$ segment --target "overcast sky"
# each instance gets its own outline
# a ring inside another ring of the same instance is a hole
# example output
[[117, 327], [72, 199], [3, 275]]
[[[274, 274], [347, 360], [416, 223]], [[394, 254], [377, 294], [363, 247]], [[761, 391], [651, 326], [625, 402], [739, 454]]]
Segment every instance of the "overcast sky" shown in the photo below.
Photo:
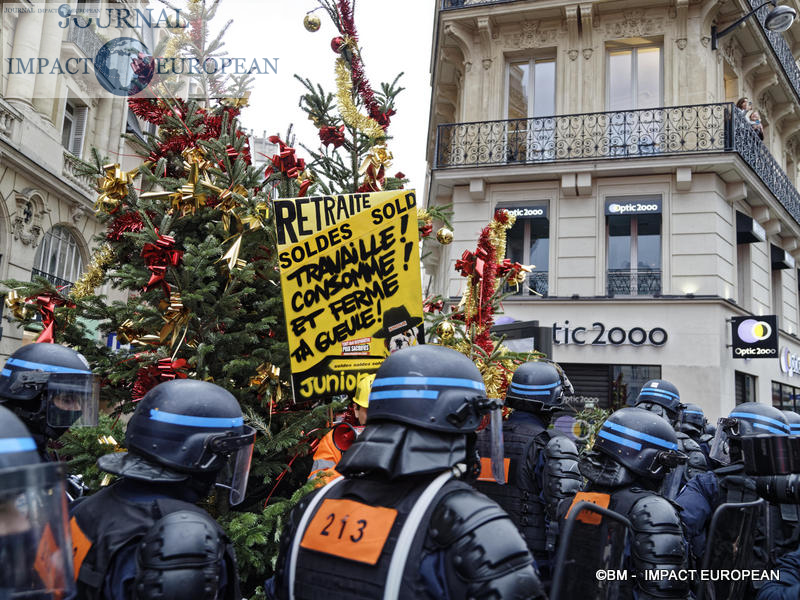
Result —
[[[229, 19], [234, 19], [225, 39], [225, 48], [231, 57], [258, 58], [279, 58], [277, 74], [257, 75], [248, 108], [243, 113], [243, 125], [256, 131], [283, 135], [290, 123], [294, 124], [298, 140], [315, 149], [319, 144], [317, 130], [297, 105], [303, 88], [294, 78], [295, 73], [319, 83], [328, 91], [335, 93], [334, 66], [336, 56], [330, 47], [330, 40], [338, 34], [324, 10], [316, 11], [322, 21], [322, 28], [314, 34], [306, 31], [302, 23], [306, 12], [318, 6], [315, 0], [223, 0], [212, 24], [214, 32]], [[388, 174], [403, 171], [411, 181], [409, 186], [422, 191], [425, 180], [425, 150], [430, 101], [430, 56], [435, 0], [357, 0], [355, 17], [368, 79], [376, 91], [382, 81], [391, 81], [399, 72], [405, 72], [400, 83], [407, 89], [398, 96], [397, 111], [388, 132], [394, 137], [388, 144], [395, 158]], [[301, 149], [300, 157], [308, 158]]]

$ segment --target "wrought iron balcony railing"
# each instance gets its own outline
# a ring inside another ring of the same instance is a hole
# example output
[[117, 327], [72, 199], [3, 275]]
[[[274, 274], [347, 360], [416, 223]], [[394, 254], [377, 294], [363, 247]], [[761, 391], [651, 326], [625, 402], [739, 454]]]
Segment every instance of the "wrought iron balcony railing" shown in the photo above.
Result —
[[31, 280], [33, 281], [35, 277], [42, 277], [58, 288], [62, 294], [68, 294], [73, 284], [73, 282], [63, 279], [35, 268], [31, 268]]
[[621, 270], [615, 269], [609, 269], [607, 273], [607, 294], [610, 296], [651, 296], [661, 292], [662, 287], [661, 282], [661, 269], [655, 269]]
[[767, 29], [764, 23], [767, 15], [773, 7], [771, 5], [767, 5], [761, 0], [748, 0], [751, 8], [762, 7], [755, 13], [760, 26], [761, 31], [768, 43], [794, 93], [796, 100], [800, 103], [800, 71], [792, 53], [791, 49], [781, 33]]
[[484, 5], [505, 3], [517, 1], [518, 0], [441, 0], [441, 6], [443, 10], [459, 8], [464, 8], [479, 5]]
[[549, 272], [545, 271], [536, 271], [528, 274], [525, 283], [517, 287], [513, 285], [507, 285], [504, 292], [517, 296], [540, 296], [544, 297], [548, 296]]
[[524, 119], [448, 124], [438, 126], [435, 154], [436, 169], [547, 163], [563, 161], [621, 159], [689, 154], [736, 152], [742, 158], [796, 220], [800, 224], [800, 194], [740, 111], [730, 103], [709, 104], [624, 111], [591, 113]]
[[66, 41], [75, 43], [85, 56], [94, 60], [99, 50], [105, 43], [92, 28], [89, 24], [85, 27], [79, 27], [77, 24], [73, 23], [68, 27]]

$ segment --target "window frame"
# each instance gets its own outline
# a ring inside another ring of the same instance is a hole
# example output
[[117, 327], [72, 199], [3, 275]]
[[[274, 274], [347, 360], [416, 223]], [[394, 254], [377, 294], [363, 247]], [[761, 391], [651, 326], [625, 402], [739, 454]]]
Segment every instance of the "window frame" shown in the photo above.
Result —
[[521, 58], [517, 59], [510, 58], [506, 58], [505, 87], [504, 120], [510, 120], [513, 118], [509, 116], [510, 86], [511, 67], [516, 64], [528, 64], [529, 68], [529, 79], [527, 92], [528, 104], [526, 108], [526, 119], [549, 117], [555, 115], [542, 115], [534, 118], [534, 114], [536, 93], [535, 84], [535, 64], [538, 62], [552, 62], [554, 66], [553, 87], [553, 103], [554, 113], [556, 112], [557, 90], [557, 58], [555, 54], [547, 54], [531, 56], [526, 59]]
[[[606, 110], [610, 112], [623, 112], [627, 110], [646, 110], [664, 106], [664, 93], [665, 89], [664, 76], [664, 43], [651, 42], [644, 44], [627, 44], [620, 42], [606, 45], [605, 65], [606, 69], [605, 84], [605, 102]], [[638, 50], [659, 48], [659, 97], [656, 107], [639, 108], [638, 103]], [[633, 100], [633, 106], [626, 108], [611, 108], [611, 91], [610, 78], [611, 70], [610, 65], [612, 52], [627, 51], [631, 52], [631, 67], [630, 80], [632, 84], [631, 96]]]
[[[517, 261], [524, 265], [528, 265], [530, 260], [530, 255], [532, 248], [531, 244], [533, 224], [534, 219], [540, 219], [547, 222], [547, 238], [537, 238], [547, 240], [547, 264], [542, 268], [536, 264], [536, 269], [527, 274], [525, 283], [521, 284], [518, 292], [512, 294], [512, 296], [519, 297], [538, 297], [540, 294], [531, 292], [525, 293], [529, 287], [527, 279], [532, 275], [539, 273], [545, 274], [547, 278], [545, 293], [541, 295], [546, 298], [549, 294], [549, 286], [550, 274], [549, 263], [551, 258], [550, 253], [551, 229], [551, 225], [549, 216], [539, 216], [535, 217], [520, 217], [515, 221], [515, 225], [524, 223], [522, 241], [524, 257]], [[509, 245], [506, 243], [506, 258], [514, 260], [509, 254]], [[509, 289], [514, 290], [513, 286]]]
[[[628, 270], [632, 281], [634, 272], [653, 270], [656, 268], [640, 269], [638, 265], [639, 245], [639, 217], [657, 215], [659, 219], [659, 264], [660, 282], [659, 289], [663, 289], [663, 268], [664, 236], [663, 232], [664, 222], [663, 213], [652, 213], [648, 214], [614, 215], [606, 215], [605, 232], [605, 258], [606, 290], [608, 291], [609, 272], [616, 271], [624, 272], [624, 269], [611, 269], [609, 262], [611, 255], [609, 246], [610, 242], [610, 220], [612, 216], [630, 219], [630, 266]], [[623, 297], [633, 297], [650, 296], [654, 294], [642, 294], [638, 293], [639, 288], [637, 284], [634, 294], [632, 285], [631, 292]]]
[[[45, 233], [34, 257], [33, 269], [41, 273], [43, 277], [54, 283], [62, 285], [75, 283], [83, 272], [85, 265], [78, 238], [69, 228], [63, 225], [57, 224]], [[52, 251], [54, 243], [57, 243], [57, 248], [54, 254]], [[50, 264], [55, 258], [55, 266], [51, 269]]]

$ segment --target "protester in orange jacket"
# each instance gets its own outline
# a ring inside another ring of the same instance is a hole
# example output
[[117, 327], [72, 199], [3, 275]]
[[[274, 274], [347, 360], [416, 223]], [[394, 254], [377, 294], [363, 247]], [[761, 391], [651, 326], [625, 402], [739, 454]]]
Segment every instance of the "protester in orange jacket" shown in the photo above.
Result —
[[[308, 480], [318, 478], [320, 485], [334, 477], [338, 477], [339, 473], [334, 469], [343, 454], [334, 442], [335, 427], [321, 439], [313, 457], [312, 467]], [[370, 388], [375, 375], [370, 375], [359, 382], [353, 399], [355, 416], [358, 422], [358, 426], [354, 427], [356, 434], [360, 433], [366, 423]]]

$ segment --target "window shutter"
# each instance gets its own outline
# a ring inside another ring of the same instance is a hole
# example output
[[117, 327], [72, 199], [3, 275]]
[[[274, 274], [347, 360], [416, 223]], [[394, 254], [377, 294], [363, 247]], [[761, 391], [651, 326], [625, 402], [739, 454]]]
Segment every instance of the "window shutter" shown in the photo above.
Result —
[[69, 150], [71, 153], [80, 158], [82, 153], [83, 144], [87, 122], [88, 114], [88, 107], [84, 106], [76, 106], [75, 111]]

